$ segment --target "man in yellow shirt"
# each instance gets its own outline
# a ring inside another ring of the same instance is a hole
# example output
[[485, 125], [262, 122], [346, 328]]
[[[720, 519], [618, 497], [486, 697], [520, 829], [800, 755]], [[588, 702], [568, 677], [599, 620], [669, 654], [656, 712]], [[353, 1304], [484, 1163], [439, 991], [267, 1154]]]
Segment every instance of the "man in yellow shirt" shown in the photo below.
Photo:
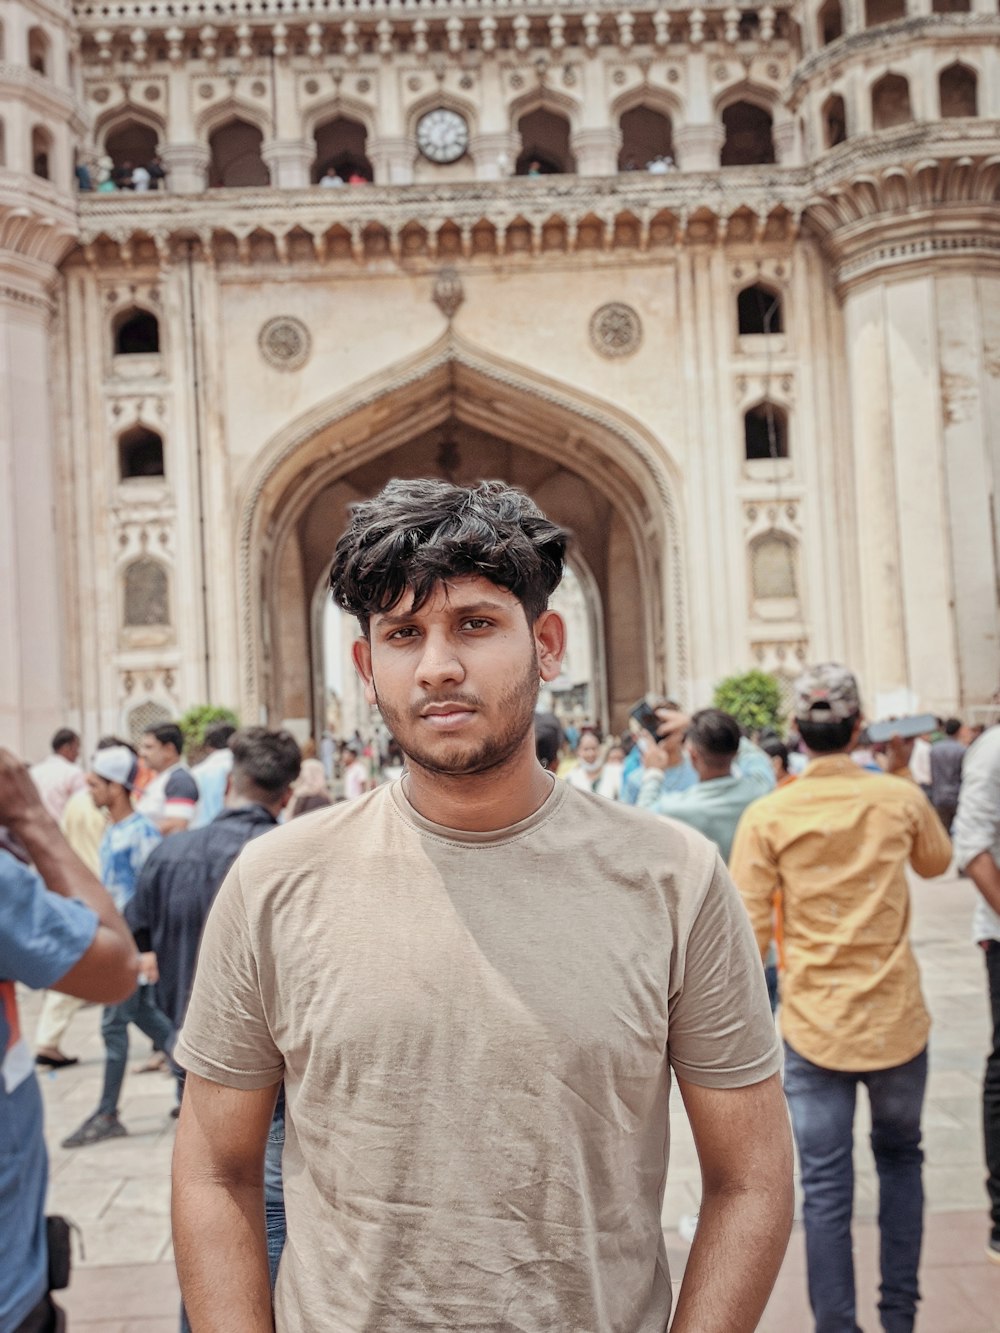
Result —
[[809, 670], [796, 682], [795, 722], [811, 759], [799, 780], [750, 805], [738, 828], [729, 867], [747, 906], [762, 955], [770, 942], [777, 894], [784, 942], [782, 1033], [785, 1043], [785, 1087], [801, 1162], [809, 1292], [818, 1333], [857, 1333], [851, 1236], [853, 1120], [858, 1083], [867, 1085], [872, 1115], [872, 1145], [880, 1183], [881, 1321], [886, 1333], [911, 1333], [916, 1315], [923, 1204], [920, 1120], [926, 1080], [929, 1020], [909, 939], [910, 903], [905, 871], [908, 862], [920, 876], [942, 875], [950, 863], [951, 846], [937, 815], [918, 786], [901, 775], [864, 772], [849, 756], [863, 724], [857, 681], [844, 666], [828, 662]]

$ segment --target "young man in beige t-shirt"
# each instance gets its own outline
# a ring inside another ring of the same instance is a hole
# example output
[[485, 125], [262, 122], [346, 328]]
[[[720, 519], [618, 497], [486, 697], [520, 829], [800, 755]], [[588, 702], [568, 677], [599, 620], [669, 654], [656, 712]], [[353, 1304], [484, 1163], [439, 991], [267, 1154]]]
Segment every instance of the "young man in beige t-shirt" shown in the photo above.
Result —
[[[492, 482], [470, 490], [435, 481], [397, 482], [356, 510], [338, 546], [330, 580], [336, 600], [362, 623], [354, 664], [408, 762], [402, 780], [283, 827], [248, 846], [223, 886], [208, 923], [190, 1006], [175, 1056], [189, 1071], [174, 1160], [174, 1241], [183, 1294], [194, 1333], [411, 1333], [415, 1330], [521, 1330], [526, 1333], [664, 1333], [671, 1318], [671, 1289], [660, 1220], [669, 1153], [668, 1088], [677, 1076], [704, 1170], [701, 1220], [677, 1303], [673, 1333], [748, 1333], [756, 1327], [785, 1249], [792, 1212], [790, 1133], [777, 1073], [780, 1056], [749, 921], [716, 850], [696, 832], [557, 782], [535, 759], [533, 717], [539, 682], [559, 675], [565, 627], [546, 604], [562, 575], [566, 536], [519, 493]], [[277, 1085], [286, 1090], [285, 1199], [288, 1235], [271, 1310], [264, 1228], [262, 1161]]]

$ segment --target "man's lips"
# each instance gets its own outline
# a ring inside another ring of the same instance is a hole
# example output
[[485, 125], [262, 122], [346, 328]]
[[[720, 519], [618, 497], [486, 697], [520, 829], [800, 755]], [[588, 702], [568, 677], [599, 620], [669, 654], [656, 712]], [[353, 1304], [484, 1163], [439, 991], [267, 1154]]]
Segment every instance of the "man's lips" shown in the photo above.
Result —
[[452, 727], [464, 725], [474, 717], [476, 710], [469, 705], [458, 702], [431, 705], [422, 710], [420, 714], [421, 719], [436, 729], [448, 729]]

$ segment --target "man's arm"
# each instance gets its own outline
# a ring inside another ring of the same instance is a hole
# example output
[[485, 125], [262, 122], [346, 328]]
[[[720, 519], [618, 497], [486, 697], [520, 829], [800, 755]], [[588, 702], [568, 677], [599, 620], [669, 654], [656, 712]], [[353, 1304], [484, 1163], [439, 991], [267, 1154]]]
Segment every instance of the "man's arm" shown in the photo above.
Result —
[[172, 1218], [174, 1251], [183, 1300], [193, 1333], [274, 1333], [265, 1228], [263, 1168], [266, 1143], [279, 1085], [253, 1091], [230, 1089], [188, 1073], [173, 1156], [172, 1181]]
[[963, 764], [958, 807], [952, 830], [955, 856], [959, 869], [964, 870], [991, 909], [1000, 916], [1000, 870], [994, 852], [1000, 841], [1000, 731], [995, 728], [987, 732], [967, 751]]
[[951, 841], [935, 810], [926, 797], [922, 797], [920, 810], [910, 862], [917, 874], [926, 878], [944, 874], [952, 862], [952, 846]]
[[130, 932], [105, 888], [70, 848], [54, 819], [43, 806], [25, 766], [10, 752], [0, 747], [0, 819], [21, 839], [48, 890], [66, 898], [77, 898], [96, 913], [99, 924], [92, 943], [80, 959], [51, 989], [99, 1003], [119, 1003], [134, 992], [138, 975], [138, 955]]
[[712, 1089], [677, 1079], [692, 1129], [702, 1171], [702, 1200], [698, 1225], [680, 1291], [670, 1333], [752, 1333], [758, 1325], [785, 1254], [793, 1218], [792, 1150], [788, 1114], [778, 1074], [761, 1082], [737, 1089]]
[[750, 806], [741, 818], [737, 828], [731, 852], [729, 866], [730, 874], [739, 891], [751, 923], [762, 957], [767, 954], [774, 931], [773, 924], [774, 902], [781, 883], [777, 864]]

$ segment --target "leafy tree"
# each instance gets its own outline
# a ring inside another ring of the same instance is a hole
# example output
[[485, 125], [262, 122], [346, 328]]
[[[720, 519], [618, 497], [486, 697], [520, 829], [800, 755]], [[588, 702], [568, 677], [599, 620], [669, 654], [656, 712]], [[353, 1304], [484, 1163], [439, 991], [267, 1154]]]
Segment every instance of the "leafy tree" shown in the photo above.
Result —
[[214, 705], [195, 705], [188, 709], [179, 720], [185, 741], [185, 752], [189, 761], [196, 761], [204, 747], [206, 729], [216, 723], [228, 723], [234, 726], [239, 726], [238, 716], [230, 708]]
[[718, 683], [714, 691], [713, 706], [732, 714], [744, 729], [754, 733], [766, 727], [783, 732], [782, 696], [779, 684], [773, 674], [755, 668], [744, 673], [731, 675]]

